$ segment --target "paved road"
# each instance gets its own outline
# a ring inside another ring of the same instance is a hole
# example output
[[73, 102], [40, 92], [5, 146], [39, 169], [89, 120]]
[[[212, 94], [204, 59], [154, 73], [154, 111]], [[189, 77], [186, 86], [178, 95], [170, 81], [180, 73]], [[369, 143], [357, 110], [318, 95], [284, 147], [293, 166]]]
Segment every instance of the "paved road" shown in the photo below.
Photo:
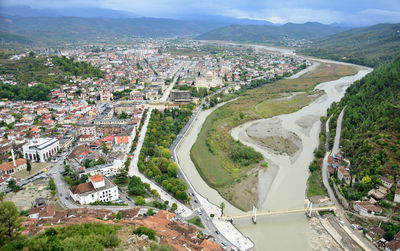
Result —
[[[343, 226], [339, 226], [344, 229], [340, 233], [344, 234], [343, 238], [347, 238], [349, 237], [354, 240], [357, 244], [365, 250], [379, 250], [361, 234], [357, 231], [356, 231], [351, 228], [351, 223], [347, 219], [345, 215], [346, 213], [342, 206], [337, 199], [332, 188], [329, 183], [328, 173], [327, 169], [328, 165], [328, 157], [332, 153], [327, 151], [323, 160], [322, 175], [323, 183], [328, 192], [329, 197], [331, 201], [336, 207], [336, 213], [339, 219], [344, 222]], [[343, 118], [344, 108], [340, 114], [337, 121], [337, 125], [335, 138], [334, 145], [337, 147], [337, 151], [335, 151], [335, 146], [332, 151], [332, 152], [337, 153], [339, 147], [340, 136], [342, 124], [341, 123]], [[328, 118], [326, 125], [327, 141], [329, 141], [329, 120]]]
[[335, 154], [339, 152], [340, 146], [340, 140], [341, 134], [342, 122], [344, 114], [345, 106], [340, 113], [337, 120], [337, 124], [336, 131], [333, 148], [332, 149], [332, 153], [334, 153]]

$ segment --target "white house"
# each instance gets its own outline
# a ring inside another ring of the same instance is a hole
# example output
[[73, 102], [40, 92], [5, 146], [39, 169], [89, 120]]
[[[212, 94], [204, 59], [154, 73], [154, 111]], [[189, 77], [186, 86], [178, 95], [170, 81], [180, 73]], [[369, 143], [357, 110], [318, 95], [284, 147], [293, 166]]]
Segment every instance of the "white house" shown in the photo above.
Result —
[[382, 213], [383, 209], [378, 206], [374, 205], [367, 201], [356, 201], [353, 206], [354, 208], [360, 215], [367, 216], [376, 215], [374, 214]]
[[90, 168], [88, 168], [82, 173], [80, 173], [80, 176], [85, 175], [85, 174], [89, 176], [99, 175], [106, 176], [113, 176], [117, 174], [120, 168], [122, 168], [124, 163], [123, 162], [122, 160], [117, 160], [117, 159], [112, 162], [114, 163], [109, 163], [102, 165], [95, 166]]
[[57, 153], [60, 149], [60, 145], [58, 139], [54, 138], [38, 138], [40, 139], [35, 139], [30, 141], [24, 145], [23, 146], [23, 154], [25, 158], [29, 160], [36, 161], [44, 162]]
[[73, 200], [78, 202], [83, 205], [92, 203], [97, 201], [101, 201], [105, 202], [117, 200], [119, 196], [118, 187], [112, 183], [109, 179], [101, 175], [97, 175], [89, 177], [89, 182], [84, 183], [74, 186], [70, 188], [70, 195], [73, 199]]

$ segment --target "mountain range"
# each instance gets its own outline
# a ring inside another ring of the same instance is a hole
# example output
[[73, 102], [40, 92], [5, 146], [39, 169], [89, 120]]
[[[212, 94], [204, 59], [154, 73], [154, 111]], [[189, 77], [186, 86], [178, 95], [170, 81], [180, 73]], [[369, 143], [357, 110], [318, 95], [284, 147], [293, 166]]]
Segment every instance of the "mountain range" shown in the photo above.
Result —
[[316, 39], [310, 48], [297, 50], [301, 53], [318, 57], [333, 59], [343, 61], [370, 66], [376, 66], [384, 62], [393, 60], [400, 55], [400, 24], [378, 24], [372, 26], [352, 29], [336, 34], [327, 37]]
[[218, 28], [207, 32], [197, 37], [200, 40], [228, 40], [246, 42], [274, 42], [279, 41], [286, 37], [294, 39], [309, 39], [318, 38], [338, 33], [348, 29], [347, 27], [329, 25], [313, 22], [306, 22], [308, 23], [300, 24], [288, 23], [280, 26], [262, 25], [246, 25], [236, 24]]

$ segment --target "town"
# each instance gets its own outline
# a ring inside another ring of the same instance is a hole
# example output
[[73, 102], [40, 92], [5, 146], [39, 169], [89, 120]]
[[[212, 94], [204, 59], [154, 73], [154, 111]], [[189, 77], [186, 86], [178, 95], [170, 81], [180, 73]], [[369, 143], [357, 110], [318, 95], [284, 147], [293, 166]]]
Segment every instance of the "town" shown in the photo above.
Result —
[[[125, 210], [144, 206], [160, 212], [166, 209], [177, 216], [169, 216], [180, 224], [179, 219], [198, 219], [201, 224], [212, 225], [210, 221], [218, 221], [219, 207], [214, 214], [202, 213], [202, 209], [192, 210], [198, 207], [199, 201], [187, 180], [183, 178], [171, 157], [177, 136], [199, 111], [213, 106], [243, 89], [252, 88], [254, 81], [268, 81], [288, 76], [309, 66], [310, 62], [301, 58], [258, 49], [239, 46], [209, 45], [193, 41], [178, 42], [151, 39], [135, 41], [134, 45], [122, 47], [87, 45], [71, 49], [37, 51], [15, 55], [7, 55], [3, 60], [10, 64], [27, 60], [41, 60], [45, 67], [63, 69], [73, 73], [68, 75], [42, 96], [44, 100], [36, 101], [2, 100], [0, 106], [2, 128], [0, 176], [0, 186], [5, 199], [13, 201], [17, 207], [29, 216], [26, 224], [31, 229], [46, 225], [55, 225], [66, 221], [55, 216], [59, 210], [70, 210], [84, 207], [95, 210]], [[213, 239], [222, 247], [251, 246], [248, 240], [231, 243], [219, 234], [218, 222], [214, 224], [204, 236], [218, 235]], [[3, 83], [12, 87], [20, 84], [17, 77], [8, 73], [0, 76]], [[73, 65], [84, 62], [90, 73], [74, 72]], [[29, 87], [41, 86], [40, 80], [26, 83]], [[236, 229], [228, 226], [233, 236], [238, 234]]]

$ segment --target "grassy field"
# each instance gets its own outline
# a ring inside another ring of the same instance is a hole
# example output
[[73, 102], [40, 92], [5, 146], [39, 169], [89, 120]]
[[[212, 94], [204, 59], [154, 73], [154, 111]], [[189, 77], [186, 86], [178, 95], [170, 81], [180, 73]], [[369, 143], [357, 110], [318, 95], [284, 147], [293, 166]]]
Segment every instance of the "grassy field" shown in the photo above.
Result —
[[[203, 179], [212, 187], [218, 190], [220, 194], [234, 205], [244, 210], [249, 209], [245, 202], [248, 198], [248, 194], [242, 195], [240, 183], [244, 182], [252, 176], [257, 174], [254, 170], [261, 167], [261, 163], [246, 165], [233, 161], [231, 157], [235, 143], [229, 132], [232, 128], [251, 120], [272, 117], [281, 114], [285, 114], [294, 112], [300, 109], [316, 98], [321, 93], [312, 91], [315, 85], [323, 82], [337, 79], [344, 76], [357, 74], [357, 70], [352, 67], [342, 65], [328, 64], [321, 64], [314, 71], [307, 73], [296, 79], [284, 79], [245, 92], [237, 99], [223, 106], [216, 110], [208, 116], [196, 141], [191, 150], [191, 157]], [[287, 98], [290, 92], [304, 92], [305, 93], [296, 94], [291, 98]], [[257, 196], [256, 191], [253, 196]], [[235, 189], [231, 189], [234, 185]]]
[[316, 170], [318, 171], [310, 172], [310, 176], [308, 178], [307, 185], [308, 183], [307, 190], [307, 197], [310, 198], [314, 196], [328, 196], [327, 192], [322, 182], [322, 175], [321, 170]]

